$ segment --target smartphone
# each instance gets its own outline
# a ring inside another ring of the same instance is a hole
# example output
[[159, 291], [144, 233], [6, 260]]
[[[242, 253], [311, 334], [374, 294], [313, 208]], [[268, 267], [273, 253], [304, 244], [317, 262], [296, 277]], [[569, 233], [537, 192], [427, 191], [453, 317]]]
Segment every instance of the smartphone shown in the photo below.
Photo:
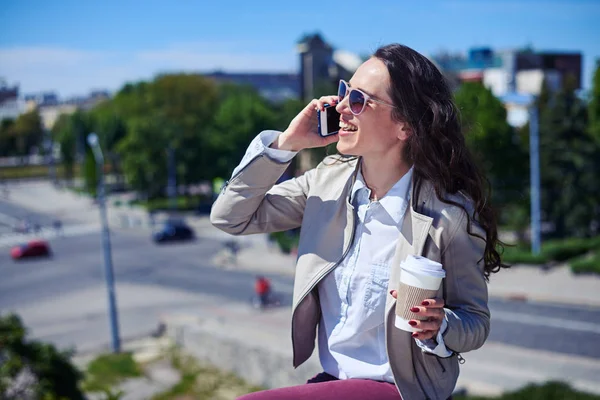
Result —
[[332, 135], [337, 134], [339, 130], [340, 114], [336, 111], [336, 107], [325, 103], [323, 111], [318, 110], [317, 114], [318, 122], [318, 132], [320, 136], [324, 137]]

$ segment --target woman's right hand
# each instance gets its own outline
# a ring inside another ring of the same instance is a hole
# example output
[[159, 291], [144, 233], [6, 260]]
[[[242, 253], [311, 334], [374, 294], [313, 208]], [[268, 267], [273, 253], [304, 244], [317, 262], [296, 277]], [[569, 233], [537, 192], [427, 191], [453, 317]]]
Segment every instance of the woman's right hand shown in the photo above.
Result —
[[338, 140], [338, 134], [322, 137], [318, 133], [317, 109], [323, 112], [325, 103], [336, 106], [338, 101], [338, 96], [324, 96], [319, 99], [313, 99], [290, 123], [288, 127], [272, 144], [270, 148], [293, 151], [298, 151], [309, 148], [323, 147]]

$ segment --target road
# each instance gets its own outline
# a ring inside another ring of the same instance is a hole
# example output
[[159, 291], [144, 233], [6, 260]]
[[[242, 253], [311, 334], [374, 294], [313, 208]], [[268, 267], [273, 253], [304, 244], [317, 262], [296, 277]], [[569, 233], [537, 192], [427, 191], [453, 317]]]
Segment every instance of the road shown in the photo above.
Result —
[[[122, 300], [131, 303], [130, 295], [134, 297], [135, 308], [126, 307], [121, 316], [122, 325], [129, 326], [128, 321], [137, 321], [133, 329], [124, 331], [123, 336], [142, 335], [155, 327], [160, 313], [187, 307], [192, 309], [202, 303], [202, 297], [207, 295], [227, 301], [246, 302], [252, 294], [254, 274], [247, 271], [226, 271], [212, 266], [211, 259], [222, 246], [220, 241], [204, 238], [188, 244], [154, 245], [146, 234], [116, 231], [112, 237], [115, 278], [120, 286], [131, 288], [131, 293], [118, 293], [117, 301]], [[36, 312], [53, 303], [62, 304], [60, 299], [72, 299], [65, 304], [69, 311], [60, 313], [77, 328], [77, 337], [85, 339], [86, 324], [95, 337], [98, 329], [107, 331], [103, 259], [100, 234], [88, 234], [79, 236], [51, 239], [51, 246], [55, 254], [54, 258], [14, 263], [8, 256], [6, 249], [2, 249], [0, 260], [2, 275], [0, 282], [0, 309], [21, 311], [27, 324], [33, 328], [33, 333], [62, 345], [78, 345], [68, 339], [68, 332], [60, 331], [44, 335], [45, 324], [57, 324], [47, 319], [48, 312]], [[492, 327], [489, 340], [537, 350], [576, 355], [600, 359], [600, 346], [594, 345], [600, 341], [600, 310], [586, 307], [541, 304], [491, 299]], [[293, 285], [291, 277], [268, 275], [277, 291], [283, 295], [284, 304], [290, 304]], [[98, 297], [99, 305], [91, 311], [85, 308], [85, 294]], [[140, 288], [154, 288], [162, 293], [156, 297]], [[108, 336], [98, 335], [98, 340], [107, 342]], [[75, 322], [86, 317], [85, 324]], [[157, 301], [162, 295], [165, 301]]]

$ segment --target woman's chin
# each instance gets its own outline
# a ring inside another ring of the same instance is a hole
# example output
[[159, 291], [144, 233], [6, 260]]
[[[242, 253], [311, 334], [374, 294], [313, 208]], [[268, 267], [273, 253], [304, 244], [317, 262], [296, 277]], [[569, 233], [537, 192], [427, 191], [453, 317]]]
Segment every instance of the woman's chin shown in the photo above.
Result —
[[347, 155], [354, 155], [355, 145], [354, 141], [349, 140], [346, 138], [340, 138], [336, 145], [337, 150], [340, 154]]

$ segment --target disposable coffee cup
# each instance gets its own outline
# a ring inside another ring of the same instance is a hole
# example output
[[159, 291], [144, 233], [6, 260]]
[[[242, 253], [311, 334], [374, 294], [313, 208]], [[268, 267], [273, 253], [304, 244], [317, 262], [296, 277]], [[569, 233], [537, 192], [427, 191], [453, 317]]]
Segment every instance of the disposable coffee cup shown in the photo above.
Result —
[[409, 310], [413, 307], [420, 306], [423, 300], [428, 299], [435, 298], [445, 274], [441, 264], [420, 256], [408, 256], [406, 260], [401, 264], [401, 274], [397, 289], [396, 313], [395, 326], [402, 330], [410, 332], [420, 332], [421, 330], [410, 325], [407, 321], [414, 320], [427, 320], [428, 316], [423, 316]]

